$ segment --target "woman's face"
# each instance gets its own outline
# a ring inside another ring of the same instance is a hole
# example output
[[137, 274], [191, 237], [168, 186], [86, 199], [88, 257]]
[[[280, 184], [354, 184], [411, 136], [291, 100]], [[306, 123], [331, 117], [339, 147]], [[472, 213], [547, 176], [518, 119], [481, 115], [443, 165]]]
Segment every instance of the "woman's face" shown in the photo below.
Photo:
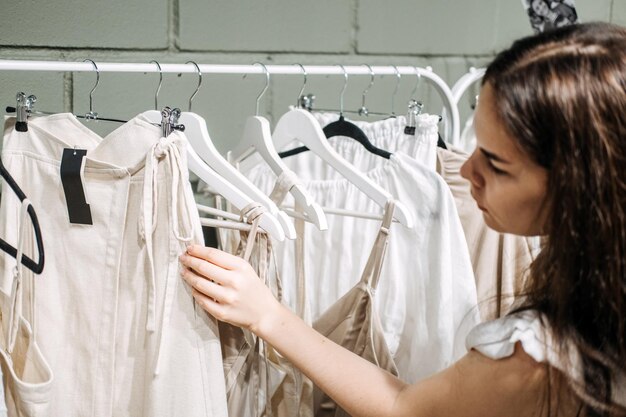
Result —
[[489, 227], [499, 232], [528, 236], [543, 235], [548, 211], [544, 204], [547, 191], [548, 171], [536, 163], [516, 145], [515, 141], [506, 131], [502, 123], [498, 119], [495, 109], [496, 104], [491, 87], [487, 84], [483, 86], [474, 116], [474, 127], [477, 140], [477, 148], [461, 168], [461, 175], [470, 181], [472, 195], [483, 214], [484, 220]]

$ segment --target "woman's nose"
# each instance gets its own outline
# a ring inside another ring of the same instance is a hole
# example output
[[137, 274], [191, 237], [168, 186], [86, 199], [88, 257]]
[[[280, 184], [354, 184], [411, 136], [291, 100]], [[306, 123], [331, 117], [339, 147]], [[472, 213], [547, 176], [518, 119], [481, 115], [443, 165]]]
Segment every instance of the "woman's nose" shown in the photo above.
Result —
[[475, 164], [475, 152], [470, 157], [462, 166], [460, 170], [461, 176], [466, 179], [472, 184], [474, 188], [481, 188], [484, 184], [484, 179], [476, 169]]

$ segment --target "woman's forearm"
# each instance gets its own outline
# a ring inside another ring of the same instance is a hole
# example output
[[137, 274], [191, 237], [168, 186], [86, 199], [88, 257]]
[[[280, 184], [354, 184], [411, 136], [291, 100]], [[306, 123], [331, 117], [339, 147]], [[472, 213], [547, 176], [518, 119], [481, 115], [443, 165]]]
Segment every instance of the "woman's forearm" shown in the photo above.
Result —
[[184, 279], [193, 287], [196, 300], [204, 309], [218, 319], [229, 323], [248, 328], [269, 343], [298, 368], [351, 415], [366, 417], [390, 417], [396, 399], [405, 386], [399, 379], [322, 336], [276, 300], [248, 263], [237, 257], [215, 249], [195, 246], [189, 248], [186, 255], [181, 256], [181, 261], [185, 267], [182, 274]]
[[314, 382], [321, 389], [330, 396], [345, 410], [352, 416], [367, 417], [388, 417], [399, 394], [405, 386], [399, 379], [362, 358], [338, 345], [309, 327], [298, 317], [285, 307], [277, 303], [274, 311], [250, 330], [268, 342]]

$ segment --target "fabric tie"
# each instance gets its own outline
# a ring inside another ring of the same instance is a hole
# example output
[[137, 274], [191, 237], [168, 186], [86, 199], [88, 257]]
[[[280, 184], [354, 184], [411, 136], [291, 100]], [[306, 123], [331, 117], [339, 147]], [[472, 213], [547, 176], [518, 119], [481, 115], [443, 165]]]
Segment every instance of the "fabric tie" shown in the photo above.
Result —
[[240, 217], [240, 221], [245, 221], [253, 226], [248, 234], [244, 255], [243, 259], [248, 262], [249, 262], [254, 245], [255, 240], [258, 232], [259, 224], [262, 215], [267, 212], [267, 209], [259, 203], [253, 202], [244, 207], [241, 211]]
[[[177, 240], [185, 244], [191, 242], [193, 238], [193, 226], [188, 215], [191, 211], [190, 203], [193, 199], [190, 188], [186, 186], [184, 175], [187, 168], [180, 149], [175, 140], [176, 135], [172, 134], [166, 138], [162, 137], [153, 145], [146, 156], [140, 224], [140, 234], [145, 243], [149, 270], [148, 278], [147, 307], [147, 319], [146, 328], [147, 332], [153, 332], [157, 329], [156, 316], [156, 267], [154, 261], [153, 235], [156, 229], [158, 214], [158, 176], [160, 164], [165, 164], [171, 180], [171, 205], [170, 209], [172, 233]], [[168, 295], [174, 290], [175, 285], [168, 273], [165, 285], [163, 312], [156, 347], [155, 369], [154, 374], [158, 375], [162, 342], [165, 332], [166, 324], [169, 320], [171, 305]]]
[[283, 202], [288, 192], [296, 185], [301, 184], [297, 175], [293, 171], [289, 170], [284, 170], [278, 177], [274, 187], [269, 197], [274, 203], [280, 206]]

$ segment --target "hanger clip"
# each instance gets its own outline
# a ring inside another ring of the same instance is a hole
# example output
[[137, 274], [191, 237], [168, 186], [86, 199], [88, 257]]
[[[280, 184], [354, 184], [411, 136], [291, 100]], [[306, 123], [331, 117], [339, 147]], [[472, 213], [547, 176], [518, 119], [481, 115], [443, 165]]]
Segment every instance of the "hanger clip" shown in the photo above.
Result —
[[161, 114], [162, 118], [161, 123], [163, 137], [167, 137], [172, 131], [176, 130], [184, 132], [185, 128], [184, 124], [178, 124], [178, 121], [181, 115], [181, 111], [178, 107], [173, 109], [167, 106], [162, 109]]
[[312, 111], [316, 96], [312, 94], [306, 94], [308, 95], [303, 95], [299, 97], [298, 104], [298, 108], [304, 109], [308, 111]]
[[22, 132], [28, 131], [27, 120], [28, 116], [30, 115], [36, 101], [37, 101], [37, 97], [33, 95], [27, 96], [22, 92], [18, 92], [16, 95], [16, 101], [17, 105], [16, 108], [7, 107], [6, 112], [16, 112], [16, 130]]
[[417, 121], [417, 117], [422, 111], [423, 107], [422, 103], [413, 99], [408, 102], [407, 123], [403, 132], [408, 135], [414, 135], [415, 133]]

